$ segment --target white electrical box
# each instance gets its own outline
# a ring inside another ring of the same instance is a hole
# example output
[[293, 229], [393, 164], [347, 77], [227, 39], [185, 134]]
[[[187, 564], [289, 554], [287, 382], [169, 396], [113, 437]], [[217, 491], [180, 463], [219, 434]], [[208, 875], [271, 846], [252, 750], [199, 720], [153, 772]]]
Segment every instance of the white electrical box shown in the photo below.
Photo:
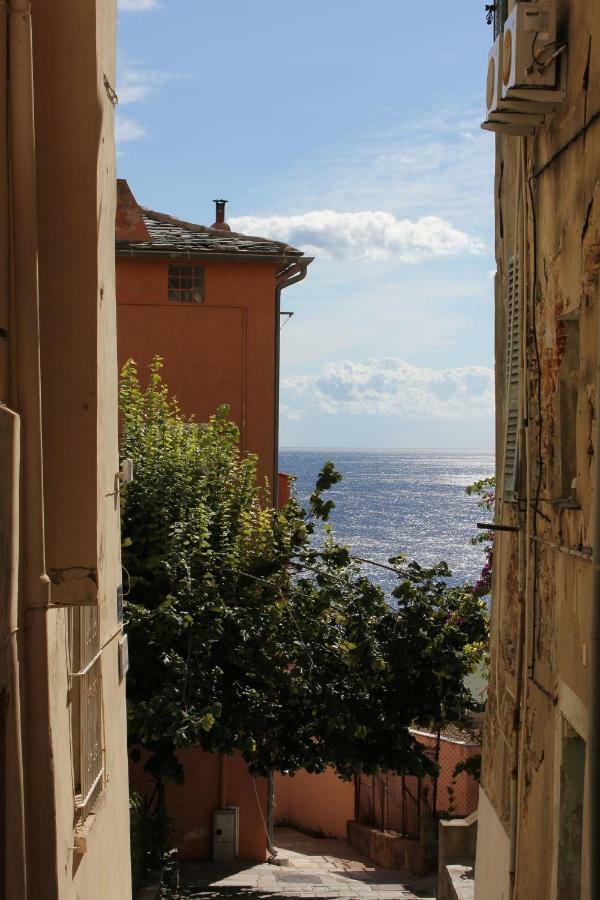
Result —
[[126, 458], [122, 460], [121, 467], [121, 480], [123, 484], [127, 485], [133, 482], [134, 476], [133, 462], [130, 458]]
[[129, 661], [128, 638], [127, 634], [123, 634], [122, 638], [119, 642], [118, 647], [118, 659], [119, 681], [122, 681], [129, 669]]
[[215, 810], [213, 814], [213, 861], [218, 862], [230, 862], [236, 859], [238, 854], [239, 834], [239, 807], [234, 806], [223, 809]]

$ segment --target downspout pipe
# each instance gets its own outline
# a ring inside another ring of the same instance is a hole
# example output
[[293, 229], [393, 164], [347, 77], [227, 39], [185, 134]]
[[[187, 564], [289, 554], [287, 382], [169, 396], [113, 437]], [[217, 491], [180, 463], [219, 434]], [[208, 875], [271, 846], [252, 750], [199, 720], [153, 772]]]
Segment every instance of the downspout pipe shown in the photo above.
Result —
[[306, 277], [308, 267], [313, 261], [315, 257], [305, 257], [292, 263], [277, 274], [276, 278], [275, 301], [275, 324], [274, 347], [275, 364], [274, 369], [274, 435], [273, 458], [272, 493], [272, 505], [277, 508], [279, 499], [278, 472], [279, 440], [279, 405], [280, 383], [280, 326], [281, 304], [281, 293], [284, 289], [300, 282]]
[[225, 809], [227, 804], [228, 784], [228, 756], [224, 753], [220, 753], [219, 757], [220, 769], [219, 781], [220, 785], [219, 790], [219, 795], [220, 809]]
[[0, 428], [3, 432], [4, 452], [2, 456], [2, 490], [0, 496], [8, 532], [8, 555], [2, 560], [7, 569], [0, 573], [0, 587], [6, 591], [7, 612], [6, 619], [6, 633], [1, 635], [5, 647], [6, 659], [6, 738], [3, 780], [5, 791], [2, 814], [6, 817], [1, 829], [4, 846], [0, 848], [0, 858], [3, 864], [0, 874], [0, 891], [4, 897], [26, 898], [25, 787], [21, 709], [21, 667], [22, 637], [19, 625], [19, 497], [20, 465], [20, 416], [0, 402]]
[[[8, 404], [10, 385], [10, 346], [9, 342], [11, 326], [10, 319], [10, 223], [9, 208], [10, 204], [8, 134], [8, 86], [7, 65], [0, 67], [0, 403]], [[0, 47], [8, 50], [8, 16], [6, 6], [0, 4]]]
[[[11, 211], [11, 335], [14, 341], [13, 365], [9, 401], [21, 419], [20, 553], [17, 639], [25, 645], [29, 673], [34, 680], [33, 662], [47, 670], [46, 616], [33, 618], [25, 641], [22, 628], [27, 610], [48, 608], [50, 599], [45, 560], [40, 343], [36, 171], [32, 33], [30, 0], [8, 0], [8, 47], [9, 95], [8, 100], [9, 168]], [[25, 771], [33, 774], [39, 767], [39, 757], [52, 758], [49, 736], [47, 747], [37, 746], [34, 751], [20, 734], [26, 760]], [[33, 886], [27, 883], [27, 832], [24, 824], [23, 889], [19, 896], [26, 897]], [[28, 809], [27, 783], [23, 784], [24, 808]], [[52, 845], [54, 825], [49, 828], [48, 841]], [[36, 691], [45, 692], [44, 683], [36, 683]], [[32, 797], [33, 807], [39, 813], [36, 797]], [[27, 760], [27, 750], [37, 755]], [[31, 847], [31, 853], [39, 853], [39, 848]], [[19, 823], [11, 823], [11, 827], [19, 828]]]
[[588, 896], [591, 900], [600, 896], [600, 693], [600, 294], [596, 291], [596, 382], [595, 415], [592, 525], [593, 543], [593, 573], [591, 615], [589, 642], [589, 726], [586, 768], [589, 774], [589, 819], [587, 852], [589, 885]]
[[[526, 513], [518, 512], [518, 610], [515, 682], [515, 694], [512, 724], [512, 747], [510, 797], [509, 843], [509, 886], [511, 899], [517, 899], [518, 838], [520, 815], [520, 804], [519, 787], [523, 762], [520, 752], [521, 746], [523, 709], [526, 698], [524, 678], [525, 666], [528, 585], [527, 572], [527, 552], [531, 511], [529, 500], [530, 468], [528, 434], [526, 426], [527, 377], [526, 352], [528, 303], [527, 276], [529, 270], [526, 257], [526, 193], [525, 189], [526, 181], [525, 161], [526, 157], [526, 138], [521, 138], [519, 146], [519, 181], [520, 191], [517, 196], [514, 227], [514, 254], [519, 262], [519, 314], [521, 341], [519, 360], [521, 375], [521, 393], [519, 403], [519, 416], [520, 420], [519, 443], [521, 457], [525, 456], [525, 492], [527, 500]], [[535, 303], [535, 285], [531, 291]], [[521, 464], [521, 484], [523, 471]]]
[[[297, 260], [278, 273], [276, 277], [275, 302], [275, 317], [274, 354], [275, 358], [274, 375], [274, 427], [272, 493], [272, 505], [277, 509], [279, 498], [278, 460], [279, 452], [279, 405], [280, 383], [280, 335], [281, 293], [284, 289], [300, 282], [306, 277], [308, 267], [314, 258], [308, 257]], [[275, 801], [274, 772], [271, 768], [268, 773], [267, 786], [267, 837], [268, 849], [273, 859], [277, 855], [273, 845], [274, 835], [274, 817]]]
[[9, 103], [12, 267], [11, 290], [13, 305], [16, 359], [14, 383], [11, 387], [11, 400], [20, 415], [23, 444], [23, 465], [24, 549], [27, 581], [38, 595], [39, 605], [47, 606], [49, 581], [45, 569], [42, 428], [37, 213], [32, 34], [29, 0], [9, 0]]

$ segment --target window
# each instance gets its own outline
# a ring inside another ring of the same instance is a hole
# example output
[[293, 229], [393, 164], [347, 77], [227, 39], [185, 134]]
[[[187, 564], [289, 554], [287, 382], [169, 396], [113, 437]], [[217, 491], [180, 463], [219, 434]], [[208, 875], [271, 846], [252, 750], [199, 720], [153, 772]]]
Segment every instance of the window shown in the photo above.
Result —
[[170, 265], [168, 276], [168, 301], [191, 303], [202, 303], [204, 299], [204, 288], [203, 267], [198, 265]]
[[84, 606], [70, 609], [71, 705], [71, 723], [76, 824], [82, 824], [91, 811], [103, 787], [104, 775], [104, 766], [102, 740], [102, 691], [98, 612], [98, 607]]
[[560, 432], [560, 473], [559, 486], [561, 499], [576, 501], [577, 453], [577, 412], [580, 372], [580, 337], [579, 318], [564, 318], [559, 321], [559, 342], [563, 350], [560, 367], [559, 396]]
[[519, 269], [518, 258], [510, 258], [508, 266], [507, 309], [506, 366], [506, 428], [503, 487], [505, 500], [515, 500], [518, 489], [518, 450], [520, 395], [521, 383], [520, 379], [521, 359], [521, 315]]

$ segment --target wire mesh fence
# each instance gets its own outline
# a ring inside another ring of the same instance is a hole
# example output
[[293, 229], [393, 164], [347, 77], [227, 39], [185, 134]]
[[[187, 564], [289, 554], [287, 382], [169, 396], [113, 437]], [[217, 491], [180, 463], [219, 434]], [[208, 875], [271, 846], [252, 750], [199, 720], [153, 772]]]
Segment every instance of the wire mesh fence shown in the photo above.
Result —
[[415, 738], [423, 745], [425, 753], [440, 766], [437, 778], [402, 775], [391, 773], [357, 776], [355, 780], [355, 804], [357, 820], [373, 826], [383, 831], [392, 831], [408, 837], [419, 838], [422, 818], [426, 811], [434, 817], [461, 818], [466, 817], [477, 809], [478, 797], [478, 783], [465, 771], [456, 772], [457, 766], [480, 753], [480, 745], [474, 740], [461, 740], [438, 733], [434, 734], [412, 731]]

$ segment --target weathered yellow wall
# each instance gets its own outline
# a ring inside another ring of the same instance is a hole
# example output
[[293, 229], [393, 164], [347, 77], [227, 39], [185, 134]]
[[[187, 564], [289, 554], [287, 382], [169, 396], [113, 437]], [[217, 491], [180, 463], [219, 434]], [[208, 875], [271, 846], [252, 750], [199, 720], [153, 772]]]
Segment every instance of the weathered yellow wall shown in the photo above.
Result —
[[[530, 138], [497, 136], [496, 180], [496, 256], [497, 466], [501, 485], [505, 429], [505, 355], [507, 268], [518, 238], [516, 209], [525, 184], [526, 249], [521, 258], [523, 310], [527, 317], [524, 352], [527, 362], [521, 417], [528, 420], [521, 441], [521, 503], [506, 503], [498, 489], [498, 522], [521, 526], [521, 533], [497, 533], [495, 545], [490, 684], [484, 731], [483, 788], [508, 839], [511, 815], [510, 792], [514, 709], [520, 686], [516, 682], [519, 610], [525, 605], [525, 646], [518, 782], [516, 897], [528, 900], [554, 900], [556, 893], [558, 810], [559, 725], [563, 716], [585, 739], [587, 726], [587, 648], [591, 594], [591, 506], [596, 490], [591, 482], [595, 453], [593, 438], [597, 401], [595, 394], [596, 334], [598, 329], [600, 241], [600, 121], [596, 121], [555, 158], [551, 159], [600, 109], [600, 6], [587, 0], [558, 0], [559, 37], [567, 41], [567, 98]], [[565, 316], [579, 316], [581, 340], [579, 396], [574, 428], [561, 430], [559, 370], [565, 349]], [[562, 503], [561, 446], [576, 445], [577, 482], [575, 503]], [[484, 821], [478, 848], [478, 873], [490, 872], [497, 850], [493, 827]], [[479, 874], [478, 897], [495, 897], [491, 886], [482, 885]], [[519, 153], [524, 153], [527, 179], [519, 178]]]
[[[42, 429], [47, 570], [51, 575], [50, 607], [32, 609], [29, 584], [20, 585], [23, 651], [20, 661], [21, 678], [25, 686], [23, 743], [25, 758], [28, 899], [131, 899], [125, 699], [125, 685], [118, 677], [117, 585], [121, 582], [118, 502], [113, 493], [118, 470], [116, 333], [114, 267], [115, 172], [114, 149], [114, 111], [103, 82], [105, 75], [114, 86], [116, 0], [31, 0], [37, 182], [37, 226], [40, 258], [31, 258], [32, 269], [39, 265], [40, 346], [42, 379]], [[81, 597], [83, 584], [99, 604], [100, 643], [115, 635], [102, 654], [103, 738], [106, 779], [99, 801], [78, 836], [85, 838], [86, 853], [75, 855], [75, 804], [71, 745], [67, 607]], [[94, 578], [70, 578], [89, 569]], [[9, 344], [14, 339], [13, 321], [9, 321]], [[21, 889], [10, 900], [26, 900]], [[0, 190], [0, 206], [9, 199]], [[8, 781], [18, 773], [6, 771]]]

